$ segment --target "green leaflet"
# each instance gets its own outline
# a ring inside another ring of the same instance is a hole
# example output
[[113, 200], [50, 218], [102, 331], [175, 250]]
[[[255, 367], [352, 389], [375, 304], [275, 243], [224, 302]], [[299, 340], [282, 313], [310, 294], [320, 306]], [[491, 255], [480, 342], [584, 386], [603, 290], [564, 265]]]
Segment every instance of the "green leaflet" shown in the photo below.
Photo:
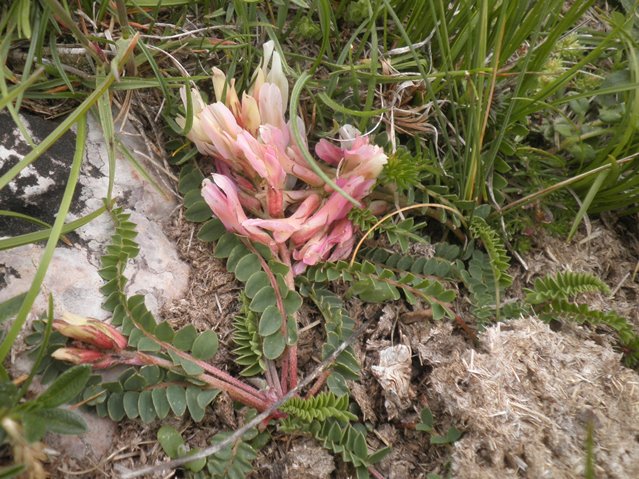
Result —
[[89, 379], [90, 371], [90, 367], [86, 365], [79, 365], [69, 369], [62, 374], [50, 385], [48, 389], [37, 398], [36, 402], [39, 407], [44, 408], [54, 408], [74, 399], [82, 390]]
[[340, 279], [351, 284], [348, 294], [357, 296], [364, 301], [378, 303], [400, 299], [402, 293], [409, 303], [415, 303], [418, 298], [430, 303], [438, 320], [446, 314], [453, 318], [454, 315], [448, 304], [455, 299], [455, 292], [445, 288], [441, 282], [434, 278], [389, 268], [382, 264], [377, 264], [367, 260], [361, 263], [355, 263], [351, 266], [344, 261], [319, 265], [309, 268], [306, 275], [307, 280], [311, 283], [323, 283]]
[[[235, 443], [226, 447], [217, 453], [207, 458], [207, 469], [214, 477], [222, 479], [241, 478], [247, 477], [253, 468], [252, 464], [257, 456], [257, 452], [249, 443], [244, 440], [240, 440]], [[213, 438], [211, 442], [212, 445], [220, 442], [228, 437], [232, 433], [218, 433]], [[248, 432], [245, 437], [249, 436]]]
[[233, 352], [236, 356], [235, 361], [245, 368], [239, 373], [244, 376], [253, 376], [262, 373], [265, 369], [262, 357], [263, 356], [260, 337], [257, 328], [258, 318], [257, 314], [249, 310], [246, 296], [242, 294], [243, 306], [242, 311], [234, 318], [234, 325], [233, 340], [236, 346]]
[[324, 421], [329, 418], [333, 418], [345, 422], [356, 420], [357, 416], [348, 411], [349, 401], [348, 395], [337, 396], [331, 392], [324, 392], [308, 399], [304, 399], [297, 397], [292, 398], [281, 407], [282, 411], [304, 422], [309, 423], [315, 420]]
[[[254, 375], [264, 371], [263, 358], [274, 360], [280, 357], [287, 345], [293, 345], [297, 340], [297, 327], [293, 319], [302, 304], [302, 297], [295, 291], [289, 290], [284, 278], [289, 272], [289, 267], [272, 259], [269, 250], [261, 245], [246, 246], [240, 237], [228, 232], [224, 232], [218, 220], [211, 220], [201, 228], [200, 237], [207, 241], [216, 241], [215, 256], [219, 258], [226, 258], [227, 271], [234, 273], [238, 280], [246, 283], [243, 295], [243, 313], [234, 321], [235, 327], [234, 340], [237, 345], [235, 352], [238, 356], [238, 363], [245, 367], [241, 374], [246, 375]], [[286, 318], [287, 324], [285, 329], [282, 323]], [[281, 312], [278, 304], [282, 306]]]
[[639, 362], [639, 335], [631, 323], [625, 318], [612, 311], [605, 311], [593, 310], [586, 304], [578, 304], [574, 303], [575, 296], [582, 293], [595, 292], [610, 294], [610, 288], [602, 281], [593, 275], [587, 273], [565, 272], [560, 272], [555, 274], [536, 279], [532, 289], [526, 289], [526, 301], [541, 318], [548, 321], [563, 319], [579, 323], [598, 324], [604, 324], [615, 330], [624, 349], [625, 357], [625, 363], [630, 367], [635, 367]]
[[[113, 208], [110, 212], [115, 225], [115, 231], [102, 259], [99, 273], [105, 282], [101, 289], [106, 298], [104, 308], [112, 312], [111, 324], [121, 326], [123, 334], [127, 335], [129, 346], [142, 352], [151, 353], [163, 352], [174, 364], [176, 368], [168, 372], [155, 365], [127, 369], [113, 382], [101, 382], [100, 376], [92, 376], [89, 382], [90, 369], [86, 366], [72, 368], [62, 374], [50, 388], [51, 393], [42, 394], [41, 401], [48, 407], [59, 401], [65, 401], [80, 394], [96, 411], [100, 416], [108, 416], [117, 422], [125, 417], [139, 418], [145, 423], [164, 418], [171, 412], [179, 417], [187, 412], [196, 421], [202, 420], [207, 406], [216, 398], [220, 391], [204, 388], [201, 382], [193, 378], [204, 371], [194, 360], [208, 360], [216, 354], [219, 341], [215, 331], [199, 332], [190, 324], [175, 332], [168, 322], [158, 324], [151, 312], [146, 308], [144, 295], [126, 296], [124, 289], [128, 280], [123, 274], [129, 260], [139, 254], [139, 248], [135, 240], [137, 233], [129, 215], [120, 208]], [[30, 344], [42, 337], [42, 325], [36, 322], [33, 338], [29, 339]], [[65, 337], [61, 343], [54, 332], [51, 341], [52, 345], [64, 345]], [[183, 357], [172, 348], [190, 353], [193, 360]], [[82, 381], [70, 380], [71, 376], [83, 371]], [[58, 384], [64, 386], [60, 392]]]
[[606, 294], [610, 294], [610, 289], [605, 283], [595, 276], [587, 273], [567, 272], [559, 272], [553, 276], [549, 275], [545, 277], [536, 279], [534, 285], [533, 289], [525, 289], [526, 301], [531, 304], [537, 304], [553, 300], [562, 299], [567, 299], [581, 293], [592, 292], [600, 292]]
[[490, 258], [492, 268], [494, 277], [498, 280], [500, 287], [509, 287], [512, 283], [512, 277], [506, 273], [510, 265], [510, 260], [503, 242], [498, 233], [493, 228], [488, 225], [484, 219], [478, 216], [474, 216], [470, 225], [470, 229], [473, 236], [481, 240]]
[[[323, 315], [326, 334], [326, 340], [322, 348], [322, 359], [328, 358], [353, 332], [354, 323], [345, 310], [341, 298], [325, 288], [314, 287], [309, 289], [308, 295]], [[334, 393], [338, 395], [348, 394], [347, 380], [355, 380], [359, 379], [360, 366], [350, 345], [337, 357], [332, 367], [332, 372], [327, 382], [329, 389]]]
[[368, 467], [380, 461], [390, 452], [389, 448], [381, 449], [370, 455], [366, 444], [365, 429], [361, 424], [352, 425], [347, 422], [342, 422], [332, 417], [323, 421], [314, 420], [308, 424], [301, 424], [297, 421], [287, 419], [281, 420], [280, 427], [285, 432], [299, 431], [309, 433], [318, 440], [322, 446], [335, 454], [340, 456], [342, 460], [353, 464], [359, 477], [368, 477]]
[[[243, 438], [223, 449], [213, 455], [185, 464], [187, 478], [192, 479], [203, 477], [214, 477], [220, 479], [233, 479], [247, 477], [252, 470], [252, 463], [257, 455], [255, 448], [248, 442], [258, 434], [255, 430], [251, 430], [244, 434]], [[168, 425], [164, 425], [158, 430], [157, 438], [166, 455], [173, 459], [184, 457], [199, 451], [197, 448], [189, 449], [178, 430]], [[225, 432], [214, 435], [211, 441], [212, 445], [219, 443], [228, 437], [232, 433]], [[209, 475], [201, 475], [204, 468]]]

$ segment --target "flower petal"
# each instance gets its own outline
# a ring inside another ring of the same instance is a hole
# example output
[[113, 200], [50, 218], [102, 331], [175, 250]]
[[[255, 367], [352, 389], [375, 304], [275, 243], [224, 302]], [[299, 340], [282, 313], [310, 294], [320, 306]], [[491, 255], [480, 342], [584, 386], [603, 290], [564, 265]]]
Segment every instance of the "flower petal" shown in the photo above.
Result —
[[285, 108], [283, 108], [283, 103], [281, 91], [274, 83], [264, 83], [260, 89], [260, 92], [258, 101], [261, 119], [263, 124], [268, 124], [273, 125], [279, 128], [283, 128], [286, 124], [284, 117]]
[[242, 109], [241, 114], [242, 122], [242, 126], [254, 136], [257, 134], [261, 122], [261, 118], [258, 105], [256, 99], [245, 92], [242, 97]]
[[325, 139], [321, 139], [315, 147], [315, 151], [316, 155], [329, 164], [335, 166], [339, 165], [344, 156], [343, 150]]
[[[333, 223], [344, 218], [353, 207], [352, 203], [338, 192], [333, 192], [329, 198], [319, 210], [303, 224], [302, 228], [292, 235], [291, 239], [297, 247], [306, 242], [321, 230], [329, 227]], [[375, 180], [367, 180], [361, 177], [353, 177], [345, 180], [340, 179], [337, 183], [343, 190], [358, 200], [367, 195]]]
[[219, 174], [212, 174], [213, 182], [207, 179], [203, 180], [202, 195], [213, 212], [220, 220], [224, 225], [227, 230], [247, 237], [250, 239], [271, 247], [275, 246], [273, 239], [263, 230], [254, 225], [243, 225], [248, 219], [239, 200], [237, 187], [230, 178]]
[[287, 111], [288, 93], [288, 81], [283, 71], [281, 58], [278, 52], [274, 51], [271, 68], [266, 78], [266, 82], [275, 84], [280, 91], [280, 99], [282, 103], [282, 112]]

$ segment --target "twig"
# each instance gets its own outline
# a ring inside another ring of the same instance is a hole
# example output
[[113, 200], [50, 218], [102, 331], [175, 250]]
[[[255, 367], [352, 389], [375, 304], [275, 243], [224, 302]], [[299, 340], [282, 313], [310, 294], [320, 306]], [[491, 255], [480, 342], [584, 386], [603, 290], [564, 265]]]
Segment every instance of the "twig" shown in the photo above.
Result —
[[309, 375], [285, 395], [272, 404], [270, 407], [240, 428], [224, 440], [217, 444], [204, 449], [192, 455], [164, 463], [146, 467], [131, 471], [122, 472], [120, 477], [123, 479], [129, 479], [176, 468], [187, 463], [213, 455], [220, 451], [224, 448], [238, 440], [249, 430], [258, 425], [271, 416], [271, 414], [326, 370], [336, 359], [355, 339], [366, 327], [368, 323], [364, 323], [348, 338], [327, 358]]
[[[142, 38], [162, 40], [168, 40], [177, 39], [206, 31], [214, 30], [227, 29], [235, 29], [234, 26], [226, 25], [216, 25], [214, 26], [205, 27], [183, 32], [178, 34], [171, 35], [165, 36], [160, 35], [142, 34], [141, 36]], [[160, 24], [156, 23], [155, 25], [157, 26]]]
[[352, 254], [349, 266], [353, 266], [359, 250], [366, 239], [377, 227], [390, 218], [405, 211], [420, 208], [437, 208], [447, 210], [458, 216], [463, 221], [463, 217], [460, 212], [453, 208], [445, 205], [430, 203], [422, 203], [418, 204], [407, 206], [394, 211], [386, 215], [382, 218], [369, 229], [360, 240], [356, 246]]
[[436, 28], [440, 25], [441, 21], [438, 21], [434, 28], [427, 37], [423, 40], [410, 46], [401, 47], [392, 49], [387, 52], [386, 55], [390, 56], [404, 54], [410, 52], [411, 48], [416, 49], [420, 48], [430, 43], [433, 37], [436, 32]]

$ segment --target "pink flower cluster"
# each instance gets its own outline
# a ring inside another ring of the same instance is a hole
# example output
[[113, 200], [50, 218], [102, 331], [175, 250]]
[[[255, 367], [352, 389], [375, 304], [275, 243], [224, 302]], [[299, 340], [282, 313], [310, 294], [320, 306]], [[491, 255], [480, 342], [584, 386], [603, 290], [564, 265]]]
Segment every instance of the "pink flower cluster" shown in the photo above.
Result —
[[[333, 261], [347, 257], [354, 246], [354, 227], [347, 216], [353, 205], [338, 192], [334, 191], [310, 168], [292, 139], [291, 121], [296, 121], [304, 138], [305, 128], [301, 118], [296, 116], [287, 122], [285, 117], [288, 99], [288, 83], [282, 69], [282, 63], [272, 41], [265, 44], [262, 64], [255, 72], [251, 89], [239, 98], [233, 80], [229, 83], [221, 70], [213, 68], [213, 83], [217, 103], [205, 105], [198, 91], [192, 88], [193, 117], [192, 127], [187, 135], [202, 154], [213, 157], [217, 173], [203, 182], [202, 195], [214, 213], [229, 231], [266, 245], [276, 253], [284, 247], [292, 253], [295, 274], [321, 261]], [[354, 127], [347, 125], [340, 129], [340, 147], [324, 139], [316, 145], [315, 152], [323, 161], [322, 171], [354, 199], [361, 200], [369, 194], [387, 159], [382, 149], [372, 144]], [[182, 127], [187, 121], [180, 117], [176, 120]], [[183, 88], [181, 95], [186, 104], [186, 92]]]

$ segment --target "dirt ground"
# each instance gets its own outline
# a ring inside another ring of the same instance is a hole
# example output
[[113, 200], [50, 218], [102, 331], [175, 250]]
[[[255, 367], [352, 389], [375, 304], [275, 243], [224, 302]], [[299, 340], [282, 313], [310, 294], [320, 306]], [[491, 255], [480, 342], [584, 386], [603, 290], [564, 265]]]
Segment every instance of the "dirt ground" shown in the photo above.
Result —
[[[626, 418], [639, 416], [639, 375], [622, 366], [612, 333], [606, 328], [591, 328], [559, 323], [551, 327], [531, 317], [503, 324], [479, 334], [478, 345], [454, 322], [435, 323], [401, 302], [371, 306], [352, 299], [347, 303], [352, 317], [369, 325], [353, 347], [362, 365], [362, 381], [351, 384], [352, 395], [369, 430], [369, 446], [374, 449], [391, 445], [392, 452], [378, 467], [387, 478], [426, 477], [429, 472], [464, 477], [578, 477], [583, 468], [587, 428], [593, 423], [598, 477], [639, 477], [639, 428]], [[606, 217], [592, 223], [570, 244], [547, 235], [539, 236], [537, 245], [525, 259], [528, 271], [513, 261], [514, 284], [508, 298], [521, 297], [522, 291], [538, 275], [566, 269], [595, 273], [614, 290], [610, 298], [595, 294], [587, 298], [593, 307], [616, 310], [639, 326], [637, 260], [639, 253], [636, 218], [617, 220]], [[221, 340], [215, 363], [235, 374], [239, 371], [232, 358], [231, 324], [238, 309], [239, 287], [222, 262], [212, 257], [212, 246], [196, 240], [198, 225], [187, 222], [178, 211], [166, 226], [181, 256], [192, 268], [188, 295], [164, 308], [161, 315], [175, 326], [192, 323], [200, 330], [214, 328]], [[154, 438], [159, 422], [143, 425], [133, 420], [119, 423], [111, 455], [98, 460], [88, 457], [80, 462], [60, 456], [49, 465], [52, 477], [117, 477], [117, 467], [133, 468], [166, 460]], [[349, 478], [349, 469], [308, 438], [274, 433], [271, 443], [259, 452], [252, 478]], [[190, 445], [201, 448], [215, 432], [236, 428], [243, 419], [223, 393], [200, 424], [171, 417], [165, 421], [179, 428]], [[402, 398], [388, 398], [375, 371], [382, 351], [401, 346], [409, 351], [403, 372], [406, 382]], [[423, 406], [431, 407], [439, 434], [454, 426], [466, 433], [455, 446], [430, 446], [427, 434], [414, 430]], [[320, 325], [314, 325], [299, 336], [300, 374], [309, 373], [318, 362], [316, 344], [323, 339]], [[301, 315], [302, 329], [318, 319], [317, 313], [306, 306]], [[172, 473], [156, 477], [180, 477]]]

